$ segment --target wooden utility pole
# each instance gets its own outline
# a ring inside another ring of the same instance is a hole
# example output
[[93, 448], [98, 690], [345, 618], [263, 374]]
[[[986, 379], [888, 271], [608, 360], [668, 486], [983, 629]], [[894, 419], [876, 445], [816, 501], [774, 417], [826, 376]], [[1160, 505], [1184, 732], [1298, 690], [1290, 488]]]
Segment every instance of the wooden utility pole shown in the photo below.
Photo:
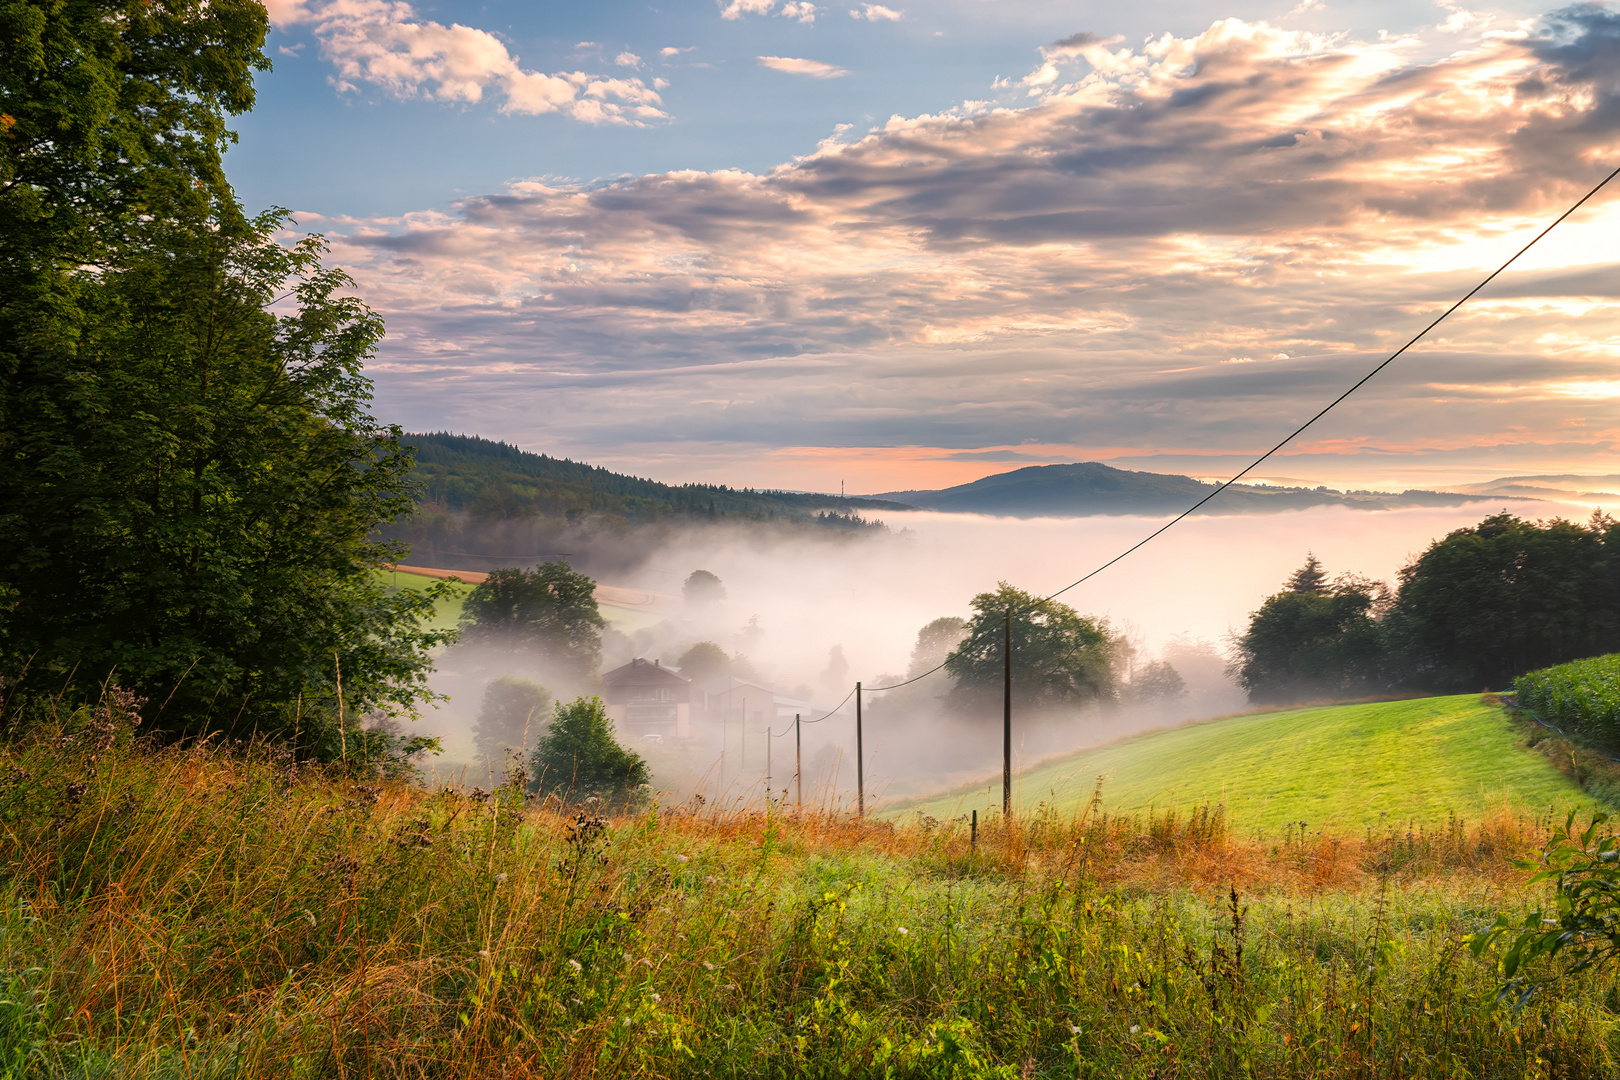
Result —
[[1011, 727], [1012, 705], [1011, 689], [1012, 671], [1011, 614], [1010, 607], [1005, 613], [1004, 624], [1003, 744], [1004, 755], [1003, 786], [1003, 808], [1004, 820], [1010, 821], [1012, 810], [1012, 738]]
[[794, 727], [795, 737], [795, 771], [796, 797], [796, 807], [802, 811], [802, 747], [800, 721], [800, 714], [796, 714]]
[[862, 736], [862, 683], [857, 682], [855, 691], [856, 709], [857, 777], [858, 803], [858, 816], [864, 819], [864, 766]]

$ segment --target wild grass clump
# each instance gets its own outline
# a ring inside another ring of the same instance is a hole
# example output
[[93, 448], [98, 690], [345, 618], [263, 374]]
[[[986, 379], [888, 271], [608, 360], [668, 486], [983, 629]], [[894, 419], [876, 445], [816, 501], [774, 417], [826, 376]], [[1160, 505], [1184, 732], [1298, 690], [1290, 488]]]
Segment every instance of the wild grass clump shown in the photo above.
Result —
[[923, 821], [905, 825], [781, 809], [715, 814], [696, 804], [612, 816], [503, 788], [485, 796], [329, 775], [266, 746], [146, 746], [116, 706], [21, 730], [0, 755], [0, 818], [5, 874], [0, 933], [7, 983], [0, 997], [0, 1076], [76, 1077], [857, 1076], [976, 1077], [1491, 1077], [1612, 1075], [1616, 1067], [1612, 980], [1589, 971], [1515, 1013], [1492, 1006], [1496, 967], [1469, 954], [1462, 937], [1531, 899], [1505, 857], [1543, 843], [1546, 824], [1509, 817], [1449, 829], [1330, 837], [1303, 826], [1264, 843], [1235, 836], [1219, 806], [1133, 817], [1045, 810], [1009, 827]]

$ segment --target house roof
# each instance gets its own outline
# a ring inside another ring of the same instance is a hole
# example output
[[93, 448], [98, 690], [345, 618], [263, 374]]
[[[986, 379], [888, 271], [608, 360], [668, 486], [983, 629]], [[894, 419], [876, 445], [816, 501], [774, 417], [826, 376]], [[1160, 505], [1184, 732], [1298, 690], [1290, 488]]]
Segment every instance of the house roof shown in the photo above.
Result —
[[688, 686], [691, 681], [671, 670], [663, 668], [658, 661], [649, 661], [643, 658], [635, 658], [628, 664], [604, 673], [602, 677], [605, 684], [611, 686]]

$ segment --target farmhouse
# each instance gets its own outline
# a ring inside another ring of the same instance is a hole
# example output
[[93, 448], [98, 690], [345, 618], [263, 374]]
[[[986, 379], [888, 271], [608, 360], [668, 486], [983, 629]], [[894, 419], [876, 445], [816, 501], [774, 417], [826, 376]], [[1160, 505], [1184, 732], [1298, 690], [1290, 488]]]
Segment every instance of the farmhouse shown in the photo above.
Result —
[[638, 658], [603, 675], [606, 709], [609, 717], [615, 721], [621, 734], [629, 738], [687, 737], [690, 733], [691, 681], [673, 671], [662, 667], [660, 661]]

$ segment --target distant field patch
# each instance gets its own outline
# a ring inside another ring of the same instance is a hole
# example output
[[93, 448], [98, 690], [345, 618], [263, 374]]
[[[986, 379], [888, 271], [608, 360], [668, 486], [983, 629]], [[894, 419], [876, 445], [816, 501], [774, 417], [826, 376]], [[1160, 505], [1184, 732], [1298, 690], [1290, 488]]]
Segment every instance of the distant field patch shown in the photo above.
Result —
[[[669, 599], [646, 592], [598, 585], [597, 596], [600, 611], [609, 624], [624, 632], [631, 632], [655, 625], [666, 617], [660, 610], [668, 605], [657, 602]], [[435, 618], [429, 625], [436, 629], [453, 627], [458, 624], [464, 602], [476, 582], [480, 582], [487, 576], [477, 571], [456, 575], [464, 580], [449, 583], [455, 591], [453, 597], [436, 608]], [[451, 571], [435, 571], [432, 575], [401, 569], [379, 571], [386, 584], [392, 587], [420, 591], [440, 582], [445, 574], [458, 573]]]
[[[1520, 747], [1514, 729], [1500, 707], [1483, 704], [1477, 694], [1390, 702], [1309, 708], [1241, 716], [1147, 734], [1086, 751], [1036, 767], [1015, 780], [1015, 807], [1026, 812], [1045, 802], [1067, 810], [1083, 805], [1102, 776], [1104, 807], [1113, 813], [1221, 803], [1237, 829], [1272, 829], [1297, 821], [1343, 830], [1385, 826], [1413, 820], [1429, 825], [1445, 822], [1451, 814], [1473, 821], [1504, 805], [1530, 812], [1593, 802], [1544, 757]], [[941, 819], [1000, 806], [1000, 781], [993, 785], [899, 805], [891, 813], [923, 812]]]

